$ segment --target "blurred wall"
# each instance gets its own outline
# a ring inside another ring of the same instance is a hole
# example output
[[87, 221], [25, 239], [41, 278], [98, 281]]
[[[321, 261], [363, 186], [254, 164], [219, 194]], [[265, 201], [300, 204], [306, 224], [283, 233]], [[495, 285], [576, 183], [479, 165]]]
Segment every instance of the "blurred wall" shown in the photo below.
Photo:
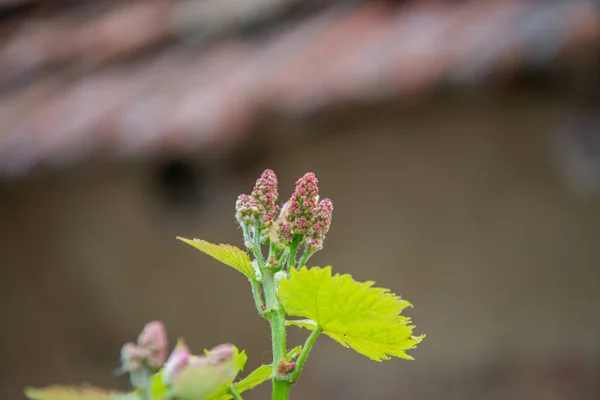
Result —
[[[416, 305], [410, 312], [418, 332], [429, 336], [413, 354], [417, 361], [374, 363], [324, 338], [320, 339], [292, 398], [395, 399], [591, 399], [600, 396], [595, 377], [600, 370], [600, 268], [600, 203], [573, 198], [564, 190], [548, 157], [549, 136], [567, 105], [543, 95], [511, 93], [495, 97], [442, 98], [423, 106], [397, 106], [318, 117], [305, 121], [272, 121], [256, 133], [272, 150], [258, 165], [237, 174], [215, 163], [202, 183], [197, 206], [179, 209], [161, 201], [155, 186], [154, 162], [77, 168], [1, 187], [0, 199], [0, 354], [0, 398], [18, 398], [22, 386], [84, 381], [123, 388], [127, 382], [110, 374], [118, 365], [119, 348], [126, 341], [133, 340], [144, 323], [156, 318], [166, 321], [172, 343], [183, 335], [195, 351], [227, 340], [249, 351], [249, 368], [270, 360], [267, 324], [256, 316], [244, 278], [175, 240], [177, 234], [242, 245], [232, 212], [237, 193], [249, 191], [262, 168], [274, 168], [282, 183], [281, 196], [290, 196], [294, 180], [310, 169], [321, 180], [321, 194], [334, 200], [334, 220], [324, 251], [313, 258], [314, 265], [332, 264], [335, 270], [394, 289]], [[306, 332], [292, 330], [290, 341], [301, 343]], [[252, 399], [266, 398], [267, 387], [245, 397]]]

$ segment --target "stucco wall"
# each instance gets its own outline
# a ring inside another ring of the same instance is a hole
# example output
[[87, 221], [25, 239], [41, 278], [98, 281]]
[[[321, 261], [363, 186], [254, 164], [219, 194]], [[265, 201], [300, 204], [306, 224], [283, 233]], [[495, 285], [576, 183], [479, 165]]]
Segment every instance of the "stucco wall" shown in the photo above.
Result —
[[[269, 153], [260, 165], [236, 175], [214, 164], [204, 187], [211, 194], [198, 206], [177, 214], [158, 204], [151, 183], [150, 164], [81, 168], [2, 187], [0, 199], [0, 354], [0, 385], [10, 398], [25, 384], [86, 381], [113, 386], [126, 384], [109, 373], [117, 367], [120, 344], [133, 339], [146, 320], [163, 319], [169, 328], [172, 342], [181, 335], [197, 350], [226, 340], [248, 350], [251, 368], [270, 359], [266, 324], [254, 314], [246, 280], [173, 239], [177, 235], [201, 237], [211, 241], [241, 243], [233, 217], [233, 205], [238, 192], [249, 190], [262, 167], [273, 168], [282, 181], [282, 194], [289, 196], [294, 180], [310, 169], [321, 179], [321, 193], [334, 201], [334, 220], [324, 251], [311, 260], [391, 288], [416, 304], [411, 313], [419, 331], [429, 336], [415, 353], [416, 361], [375, 364], [325, 338], [320, 339], [294, 398], [394, 398], [395, 389], [405, 398], [438, 398], [443, 387], [444, 398], [583, 398], [569, 390], [598, 395], [589, 371], [598, 371], [600, 348], [600, 238], [600, 203], [569, 197], [548, 160], [548, 136], [565, 106], [556, 101], [511, 94], [492, 100], [479, 98], [438, 100], [425, 107], [392, 107], [302, 121], [274, 122], [263, 127], [265, 141], [282, 145], [281, 150]], [[564, 387], [549, 397], [538, 388], [555, 382], [553, 365], [575, 365]], [[291, 340], [300, 342], [306, 333], [292, 330]], [[247, 398], [265, 398], [261, 391]]]

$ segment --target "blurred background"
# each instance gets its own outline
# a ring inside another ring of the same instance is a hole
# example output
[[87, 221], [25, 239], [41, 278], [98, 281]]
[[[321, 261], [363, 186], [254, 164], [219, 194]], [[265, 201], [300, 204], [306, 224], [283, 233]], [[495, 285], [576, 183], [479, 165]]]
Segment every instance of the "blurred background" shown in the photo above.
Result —
[[[121, 344], [135, 339], [145, 323], [158, 318], [166, 323], [172, 345], [182, 335], [196, 352], [223, 342], [232, 342], [249, 353], [248, 371], [270, 361], [268, 325], [256, 315], [245, 278], [174, 239], [176, 235], [243, 245], [233, 214], [237, 194], [249, 192], [263, 168], [275, 169], [281, 183], [281, 197], [290, 196], [295, 180], [310, 170], [319, 176], [322, 195], [332, 198], [336, 210], [325, 247], [311, 261], [393, 289], [416, 305], [408, 312], [427, 339], [412, 354], [417, 361], [373, 362], [323, 337], [318, 341], [300, 381], [291, 394], [293, 399], [591, 400], [600, 398], [600, 47], [600, 3], [589, 0], [396, 0], [148, 0], [144, 1], [0, 0], [0, 400], [20, 399], [23, 386], [83, 382], [117, 388], [127, 388], [126, 378], [115, 376]], [[249, 400], [269, 398], [267, 385], [244, 396]], [[290, 343], [302, 343], [307, 333], [291, 328]]]

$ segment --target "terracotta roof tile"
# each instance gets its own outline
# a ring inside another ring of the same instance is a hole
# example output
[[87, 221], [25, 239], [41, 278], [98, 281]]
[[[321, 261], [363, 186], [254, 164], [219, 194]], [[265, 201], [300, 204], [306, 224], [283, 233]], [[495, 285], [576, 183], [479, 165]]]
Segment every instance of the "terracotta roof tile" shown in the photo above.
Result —
[[[28, 80], [0, 90], [0, 174], [24, 173], [39, 165], [70, 162], [100, 155], [131, 156], [166, 151], [179, 151], [237, 141], [257, 119], [269, 112], [303, 112], [334, 104], [363, 101], [376, 98], [422, 94], [444, 82], [478, 81], [498, 72], [509, 73], [523, 66], [543, 66], [589, 45], [597, 45], [600, 38], [600, 15], [591, 0], [541, 1], [497, 0], [473, 0], [469, 2], [414, 1], [399, 5], [377, 1], [329, 3], [323, 10], [295, 22], [283, 21], [267, 35], [246, 38], [232, 31], [199, 45], [178, 43], [175, 33], [180, 27], [172, 20], [178, 1], [151, 1], [119, 5], [92, 18], [58, 16], [24, 21], [9, 39], [0, 44], [0, 87], [22, 74], [32, 74]], [[274, 0], [262, 0], [261, 7], [274, 7]], [[245, 19], [239, 13], [234, 15], [237, 21]]]

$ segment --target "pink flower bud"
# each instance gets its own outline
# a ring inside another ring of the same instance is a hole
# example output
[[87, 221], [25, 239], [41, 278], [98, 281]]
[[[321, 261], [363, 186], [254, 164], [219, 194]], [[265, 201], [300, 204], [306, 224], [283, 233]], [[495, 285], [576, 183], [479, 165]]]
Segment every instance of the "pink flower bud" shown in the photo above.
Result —
[[236, 202], [236, 218], [240, 224], [253, 224], [257, 219], [261, 217], [264, 212], [264, 208], [257, 200], [250, 196], [245, 194], [241, 194]]
[[265, 227], [269, 227], [278, 215], [279, 211], [279, 207], [276, 203], [279, 195], [278, 192], [278, 181], [275, 174], [272, 170], [268, 169], [262, 173], [260, 178], [256, 182], [251, 196], [262, 206], [263, 212], [261, 216], [261, 224]]
[[241, 194], [236, 203], [236, 218], [240, 224], [254, 224], [258, 219], [264, 228], [268, 228], [276, 218], [279, 211], [279, 207], [276, 203], [278, 196], [278, 182], [275, 173], [267, 168], [256, 182], [251, 195]]
[[211, 365], [210, 359], [206, 355], [203, 355], [199, 356], [191, 356], [188, 365], [190, 366], [194, 366], [196, 367], [206, 365]]
[[189, 364], [191, 356], [191, 352], [183, 340], [179, 340], [175, 348], [171, 354], [168, 358], [165, 364], [162, 377], [163, 383], [168, 384], [173, 382], [181, 372], [183, 368]]
[[167, 356], [167, 337], [165, 328], [163, 323], [159, 321], [153, 321], [145, 325], [145, 326], [138, 338], [138, 345], [146, 354], [146, 362], [151, 368], [158, 369], [164, 364]]
[[296, 189], [289, 200], [285, 205], [277, 225], [277, 240], [283, 244], [290, 244], [296, 236], [305, 237], [309, 235], [311, 226], [314, 224], [314, 216], [317, 211], [318, 203], [318, 180], [313, 173], [307, 173], [296, 182]]
[[233, 358], [234, 350], [234, 346], [230, 344], [222, 344], [217, 346], [210, 350], [208, 357], [209, 361], [213, 364], [220, 364], [227, 361], [231, 360]]
[[312, 225], [305, 240], [305, 246], [310, 251], [317, 251], [322, 249], [325, 237], [330, 227], [332, 218], [333, 206], [331, 200], [326, 198], [320, 202], [314, 216], [314, 220]]
[[138, 346], [133, 343], [126, 343], [121, 350], [121, 366], [122, 370], [126, 372], [131, 373], [139, 372], [142, 368], [143, 355]]
[[171, 393], [173, 398], [185, 400], [193, 400], [211, 398], [227, 387], [231, 385], [238, 373], [240, 368], [233, 356], [235, 349], [230, 345], [220, 345], [208, 352], [208, 355], [199, 357], [191, 356], [188, 364], [180, 372], [174, 380], [169, 383]]

